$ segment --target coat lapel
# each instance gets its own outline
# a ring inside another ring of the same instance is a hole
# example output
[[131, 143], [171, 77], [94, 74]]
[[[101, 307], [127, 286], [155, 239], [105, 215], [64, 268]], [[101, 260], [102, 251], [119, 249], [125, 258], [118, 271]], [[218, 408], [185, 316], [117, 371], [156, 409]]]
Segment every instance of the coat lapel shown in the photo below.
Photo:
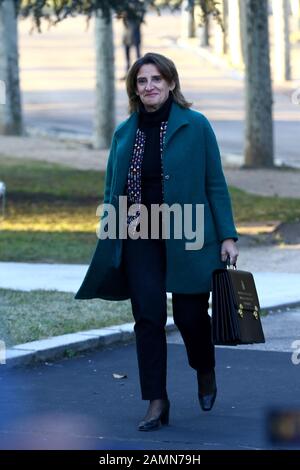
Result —
[[186, 109], [183, 108], [176, 103], [174, 102], [173, 101], [172, 106], [170, 112], [167, 129], [165, 139], [165, 144], [164, 148], [166, 147], [173, 137], [176, 132], [183, 126], [188, 125], [189, 123], [188, 119], [186, 117]]
[[127, 176], [130, 162], [132, 154], [133, 147], [135, 140], [138, 122], [138, 113], [134, 113], [115, 131], [115, 137], [117, 141], [117, 153], [116, 157], [117, 167], [116, 172], [117, 170], [116, 186], [113, 192], [117, 195], [121, 195], [124, 194], [125, 185], [127, 181]]

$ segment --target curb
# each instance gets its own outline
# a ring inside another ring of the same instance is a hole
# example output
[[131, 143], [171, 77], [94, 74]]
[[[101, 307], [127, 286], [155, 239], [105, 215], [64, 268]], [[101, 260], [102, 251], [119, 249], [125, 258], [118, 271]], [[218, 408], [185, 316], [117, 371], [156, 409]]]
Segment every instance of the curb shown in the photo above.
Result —
[[[16, 345], [6, 350], [4, 354], [0, 349], [0, 366], [5, 365], [9, 367], [24, 366], [37, 364], [43, 362], [60, 359], [64, 357], [71, 357], [79, 352], [88, 351], [95, 349], [100, 349], [109, 345], [126, 343], [135, 340], [134, 326], [134, 322], [102, 328], [62, 335], [46, 339]], [[287, 309], [300, 307], [300, 301], [285, 303], [274, 306], [260, 308], [267, 315]], [[172, 317], [167, 317], [166, 333], [178, 331]]]
[[[0, 359], [0, 365], [4, 365], [11, 367], [29, 365], [59, 359], [65, 357], [70, 357], [79, 352], [102, 348], [112, 344], [125, 343], [134, 340], [135, 336], [134, 329], [134, 323], [132, 322], [103, 328], [62, 335], [46, 339], [34, 341], [17, 345], [7, 349]], [[168, 317], [166, 327], [166, 333], [177, 330], [172, 318]]]

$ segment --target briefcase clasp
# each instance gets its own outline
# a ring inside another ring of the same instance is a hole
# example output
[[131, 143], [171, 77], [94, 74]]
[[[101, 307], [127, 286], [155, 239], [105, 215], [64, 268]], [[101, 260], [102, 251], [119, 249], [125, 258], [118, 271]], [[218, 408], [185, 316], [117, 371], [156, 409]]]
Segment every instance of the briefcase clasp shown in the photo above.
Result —
[[243, 309], [243, 305], [241, 304], [239, 304], [239, 307], [238, 312], [241, 318], [243, 318], [244, 314]]
[[[244, 316], [244, 310], [243, 312], [244, 307], [243, 304], [239, 304], [238, 314], [239, 314], [242, 319]], [[259, 318], [258, 308], [259, 307], [255, 306], [253, 312], [252, 312], [255, 319], [258, 320]]]

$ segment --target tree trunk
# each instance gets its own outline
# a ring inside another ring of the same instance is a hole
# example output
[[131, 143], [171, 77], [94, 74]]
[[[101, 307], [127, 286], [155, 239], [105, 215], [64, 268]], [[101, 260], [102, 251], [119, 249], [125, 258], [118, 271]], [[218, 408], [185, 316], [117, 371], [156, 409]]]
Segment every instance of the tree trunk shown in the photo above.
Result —
[[[197, 2], [197, 8], [195, 8], [196, 15], [198, 11], [198, 13], [199, 21], [197, 25], [197, 36], [199, 39], [199, 46], [202, 47], [206, 47], [210, 46], [210, 15], [208, 15], [207, 5], [206, 0], [199, 0], [199, 2]], [[203, 14], [205, 15], [203, 18]]]
[[18, 50], [18, 41], [17, 20], [15, 14], [14, 2], [6, 0], [0, 6], [0, 79], [2, 83], [1, 87], [4, 94], [4, 103], [0, 105], [0, 134], [9, 135], [21, 135], [23, 131], [21, 99], [19, 77]]
[[[223, 55], [224, 54], [225, 42], [225, 36], [224, 32], [219, 24], [215, 21], [213, 23], [214, 49], [214, 52], [219, 55]], [[223, 23], [223, 28], [224, 26], [224, 9], [223, 11], [224, 4], [222, 1], [218, 6], [221, 16]]]
[[273, 133], [272, 110], [272, 94], [269, 49], [268, 18], [268, 0], [245, 0], [246, 41], [245, 56], [246, 61], [245, 78], [246, 109], [245, 150], [245, 165], [248, 167], [271, 167], [274, 165], [273, 158]]
[[291, 11], [293, 18], [294, 21], [293, 22], [294, 31], [298, 32], [299, 30], [300, 32], [300, 0], [290, 0]]
[[245, 38], [246, 34], [245, 27], [246, 29], [245, 16], [245, 0], [239, 0], [239, 10], [240, 30], [240, 41], [241, 55], [243, 63], [245, 64]]
[[273, 0], [272, 7], [273, 5], [273, 30], [274, 44], [275, 78], [278, 81], [290, 80], [291, 78], [290, 44], [289, 35], [290, 30], [289, 25], [289, 4], [288, 0]]
[[113, 35], [112, 20], [111, 15], [107, 21], [98, 10], [95, 19], [95, 31], [96, 53], [96, 108], [94, 134], [94, 147], [100, 149], [105, 149], [110, 147], [113, 133], [115, 128], [115, 87], [114, 64], [114, 52]]
[[205, 19], [204, 23], [203, 28], [203, 46], [205, 47], [209, 47], [210, 45], [210, 18], [209, 16]]
[[195, 30], [194, 9], [194, 0], [185, 0], [182, 2], [181, 13], [181, 34], [182, 38], [191, 38], [195, 37]]
[[226, 54], [228, 53], [228, 0], [222, 0], [222, 12], [223, 12], [222, 17], [224, 29], [223, 37], [224, 35], [223, 44], [223, 53]]
[[232, 65], [236, 67], [240, 67], [243, 63], [243, 59], [241, 39], [240, 11], [240, 5], [239, 0], [228, 0], [228, 14], [227, 18], [228, 24], [228, 52], [230, 60]]

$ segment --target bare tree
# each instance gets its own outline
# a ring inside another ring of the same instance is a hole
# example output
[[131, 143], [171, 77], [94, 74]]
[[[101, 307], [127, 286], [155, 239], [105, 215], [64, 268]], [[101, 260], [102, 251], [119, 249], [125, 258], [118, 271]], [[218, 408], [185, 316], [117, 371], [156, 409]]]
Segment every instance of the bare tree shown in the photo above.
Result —
[[181, 36], [184, 38], [190, 38], [195, 37], [195, 28], [194, 7], [194, 0], [184, 0], [182, 1], [181, 12], [181, 23], [182, 21], [181, 30]]
[[290, 47], [290, 41], [289, 36], [290, 32], [289, 23], [289, 0], [273, 0], [272, 4], [273, 6], [273, 25], [274, 47], [275, 51], [274, 55], [275, 63], [275, 78], [279, 81], [291, 79]]
[[[41, 22], [45, 18], [51, 26], [65, 19], [78, 14], [84, 15], [89, 19], [95, 15], [96, 55], [97, 59], [96, 72], [96, 107], [94, 143], [98, 148], [109, 147], [115, 124], [115, 95], [114, 72], [114, 55], [113, 36], [111, 18], [111, 12], [115, 11], [119, 15], [123, 10], [140, 16], [140, 11], [150, 5], [155, 7], [159, 13], [159, 6], [169, 6], [175, 9], [180, 6], [181, 0], [168, 1], [164, 0], [110, 0], [69, 0], [0, 0], [1, 14], [5, 14], [6, 3], [11, 7], [16, 6], [21, 17], [32, 17], [34, 26], [41, 32]], [[21, 132], [22, 127], [20, 95], [15, 86], [19, 84], [18, 71], [17, 27], [16, 18], [11, 16], [0, 23], [0, 32], [9, 30], [10, 34], [14, 33], [14, 40], [6, 41], [1, 37], [2, 50], [9, 51], [10, 60], [2, 64], [0, 56], [0, 67], [3, 72], [10, 70], [6, 77], [8, 94], [11, 90], [12, 107], [7, 106], [4, 123], [8, 123], [7, 117], [12, 115], [15, 126], [6, 124], [6, 132]], [[217, 6], [218, 2], [214, 0], [197, 0], [201, 5], [204, 23], [210, 14], [219, 20], [219, 14]], [[7, 66], [15, 63], [13, 70]], [[11, 23], [13, 17], [15, 24]]]
[[98, 11], [95, 18], [95, 33], [96, 55], [96, 107], [94, 133], [94, 147], [101, 149], [110, 147], [111, 140], [115, 126], [115, 99], [114, 66], [114, 52], [112, 22], [111, 15], [107, 18], [104, 18], [102, 13]]
[[223, 32], [224, 37], [223, 42], [223, 53], [226, 54], [228, 53], [228, 1], [230, 0], [222, 0], [222, 12]]
[[18, 43], [17, 18], [14, 1], [6, 0], [0, 3], [0, 79], [5, 83], [5, 104], [0, 104], [0, 134], [4, 134], [19, 135], [23, 133], [22, 112], [19, 73]]
[[228, 54], [232, 65], [238, 67], [243, 64], [243, 56], [241, 36], [241, 19], [240, 0], [228, 0], [227, 5], [227, 19], [228, 27], [227, 31], [228, 47]]
[[246, 65], [245, 74], [246, 114], [245, 145], [245, 165], [248, 167], [272, 167], [274, 164], [272, 106], [272, 94], [269, 49], [268, 16], [268, 0], [245, 0], [245, 36], [246, 40], [245, 49], [245, 61]]
[[88, 20], [95, 17], [96, 75], [96, 101], [94, 125], [94, 147], [101, 149], [107, 148], [110, 146], [115, 126], [115, 88], [114, 65], [114, 47], [112, 21], [112, 12], [114, 11], [118, 14], [125, 11], [134, 16], [139, 14], [141, 10], [145, 8], [145, 4], [152, 2], [136, 0], [112, 0], [108, 2], [107, 0], [61, 0], [52, 2], [50, 6], [48, 0], [21, 0], [21, 12], [22, 16], [30, 16], [33, 18], [35, 27], [41, 32], [41, 20], [46, 19], [52, 26], [66, 18], [80, 14], [86, 16]]

